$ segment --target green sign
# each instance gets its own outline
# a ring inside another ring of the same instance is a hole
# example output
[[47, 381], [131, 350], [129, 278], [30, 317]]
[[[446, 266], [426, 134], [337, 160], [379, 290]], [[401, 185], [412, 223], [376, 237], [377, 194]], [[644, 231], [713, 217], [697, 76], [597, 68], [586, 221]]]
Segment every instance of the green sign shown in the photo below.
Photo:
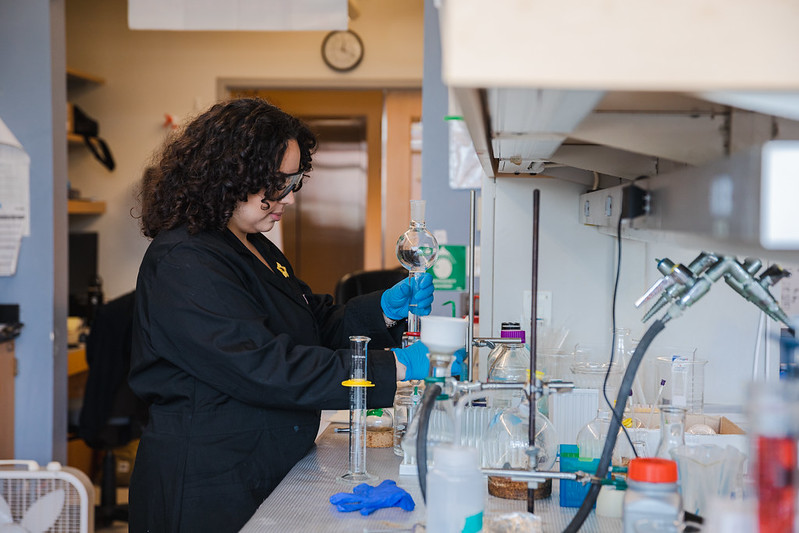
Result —
[[466, 290], [466, 247], [455, 245], [440, 245], [438, 255], [435, 265], [428, 272], [432, 273], [434, 286], [436, 290], [442, 290], [461, 291]]

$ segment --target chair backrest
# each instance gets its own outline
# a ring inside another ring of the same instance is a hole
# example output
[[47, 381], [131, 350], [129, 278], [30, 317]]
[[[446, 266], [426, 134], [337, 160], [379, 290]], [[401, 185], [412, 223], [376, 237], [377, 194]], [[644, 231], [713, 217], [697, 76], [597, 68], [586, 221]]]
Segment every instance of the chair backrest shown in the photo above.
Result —
[[130, 292], [106, 303], [98, 309], [86, 343], [86, 354], [89, 370], [80, 417], [78, 435], [92, 448], [112, 448], [122, 446], [140, 436], [147, 417], [146, 404], [135, 395], [128, 386], [127, 377], [129, 370], [132, 339], [132, 323], [135, 299], [135, 292]]
[[408, 277], [408, 271], [402, 268], [375, 270], [365, 271], [358, 271], [346, 274], [337, 283], [334, 296], [336, 303], [343, 304], [353, 297], [380, 290], [384, 290], [389, 288], [400, 281]]

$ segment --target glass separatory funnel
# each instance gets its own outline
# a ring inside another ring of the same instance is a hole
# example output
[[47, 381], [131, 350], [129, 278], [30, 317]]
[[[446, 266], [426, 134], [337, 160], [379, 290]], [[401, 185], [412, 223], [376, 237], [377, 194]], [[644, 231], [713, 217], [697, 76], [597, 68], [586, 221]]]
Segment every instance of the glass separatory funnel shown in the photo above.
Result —
[[366, 403], [366, 388], [375, 385], [367, 380], [367, 345], [371, 338], [364, 336], [349, 336], [352, 360], [349, 380], [342, 382], [343, 386], [350, 388], [349, 466], [346, 474], [337, 477], [338, 481], [357, 484], [377, 479], [375, 475], [368, 474], [366, 468], [366, 418], [367, 414]]
[[[415, 290], [419, 277], [425, 272], [432, 267], [436, 260], [439, 248], [437, 240], [425, 226], [425, 200], [410, 200], [411, 218], [409, 228], [398, 238], [396, 246], [396, 255], [401, 265], [408, 270], [412, 290]], [[409, 335], [418, 337], [420, 329], [419, 317], [414, 313], [416, 305], [412, 304], [409, 310], [407, 331]]]
[[[530, 470], [531, 457], [529, 443], [529, 404], [526, 398], [518, 405], [501, 410], [490, 422], [482, 442], [484, 463], [487, 467], [517, 470]], [[540, 471], [551, 470], [555, 464], [559, 439], [556, 431], [550, 420], [540, 412], [536, 411], [535, 418], [535, 433], [534, 443], [537, 450], [535, 469]], [[527, 482], [513, 481], [509, 478], [490, 476], [488, 480], [489, 493], [495, 496], [508, 499], [527, 499]], [[536, 499], [545, 498], [551, 494], [551, 479], [534, 490]]]

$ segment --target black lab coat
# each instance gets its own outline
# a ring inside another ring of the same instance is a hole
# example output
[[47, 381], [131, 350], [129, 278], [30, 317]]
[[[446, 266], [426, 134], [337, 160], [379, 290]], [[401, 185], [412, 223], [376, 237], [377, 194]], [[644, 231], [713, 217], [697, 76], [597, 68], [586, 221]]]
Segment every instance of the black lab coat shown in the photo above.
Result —
[[314, 295], [306, 284], [296, 278], [285, 256], [260, 233], [249, 238], [274, 270], [270, 272], [229, 230], [191, 235], [181, 228], [160, 233], [149, 246], [141, 265], [137, 284], [132, 357], [129, 384], [135, 393], [150, 403], [150, 420], [140, 443], [130, 486], [130, 532], [237, 532], [292, 467], [312, 448], [319, 425], [320, 409], [348, 409], [350, 391], [340, 383], [350, 377], [349, 335], [366, 335], [372, 339], [368, 346], [368, 378], [377, 385], [368, 391], [371, 406], [390, 406], [395, 393], [396, 369], [392, 352], [378, 349], [398, 345], [402, 331], [399, 327], [386, 330], [377, 293], [358, 297], [343, 306], [333, 305], [331, 296]]

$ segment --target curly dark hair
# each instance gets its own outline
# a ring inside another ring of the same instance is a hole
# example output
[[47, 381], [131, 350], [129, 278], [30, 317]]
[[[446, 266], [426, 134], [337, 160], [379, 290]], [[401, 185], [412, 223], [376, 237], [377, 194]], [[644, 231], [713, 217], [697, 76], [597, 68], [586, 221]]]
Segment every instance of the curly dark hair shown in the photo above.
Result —
[[289, 141], [296, 140], [300, 150], [300, 171], [308, 172], [312, 169], [311, 160], [317, 145], [316, 137], [303, 122], [261, 99], [245, 98], [216, 104], [191, 122], [175, 137], [166, 143], [154, 165], [148, 168], [144, 175], [140, 192], [142, 233], [152, 239], [162, 231], [185, 225], [190, 233], [225, 228], [238, 202], [246, 201], [249, 195], [256, 194], [265, 189], [267, 198], [277, 197], [286, 184], [286, 178], [279, 169]]

